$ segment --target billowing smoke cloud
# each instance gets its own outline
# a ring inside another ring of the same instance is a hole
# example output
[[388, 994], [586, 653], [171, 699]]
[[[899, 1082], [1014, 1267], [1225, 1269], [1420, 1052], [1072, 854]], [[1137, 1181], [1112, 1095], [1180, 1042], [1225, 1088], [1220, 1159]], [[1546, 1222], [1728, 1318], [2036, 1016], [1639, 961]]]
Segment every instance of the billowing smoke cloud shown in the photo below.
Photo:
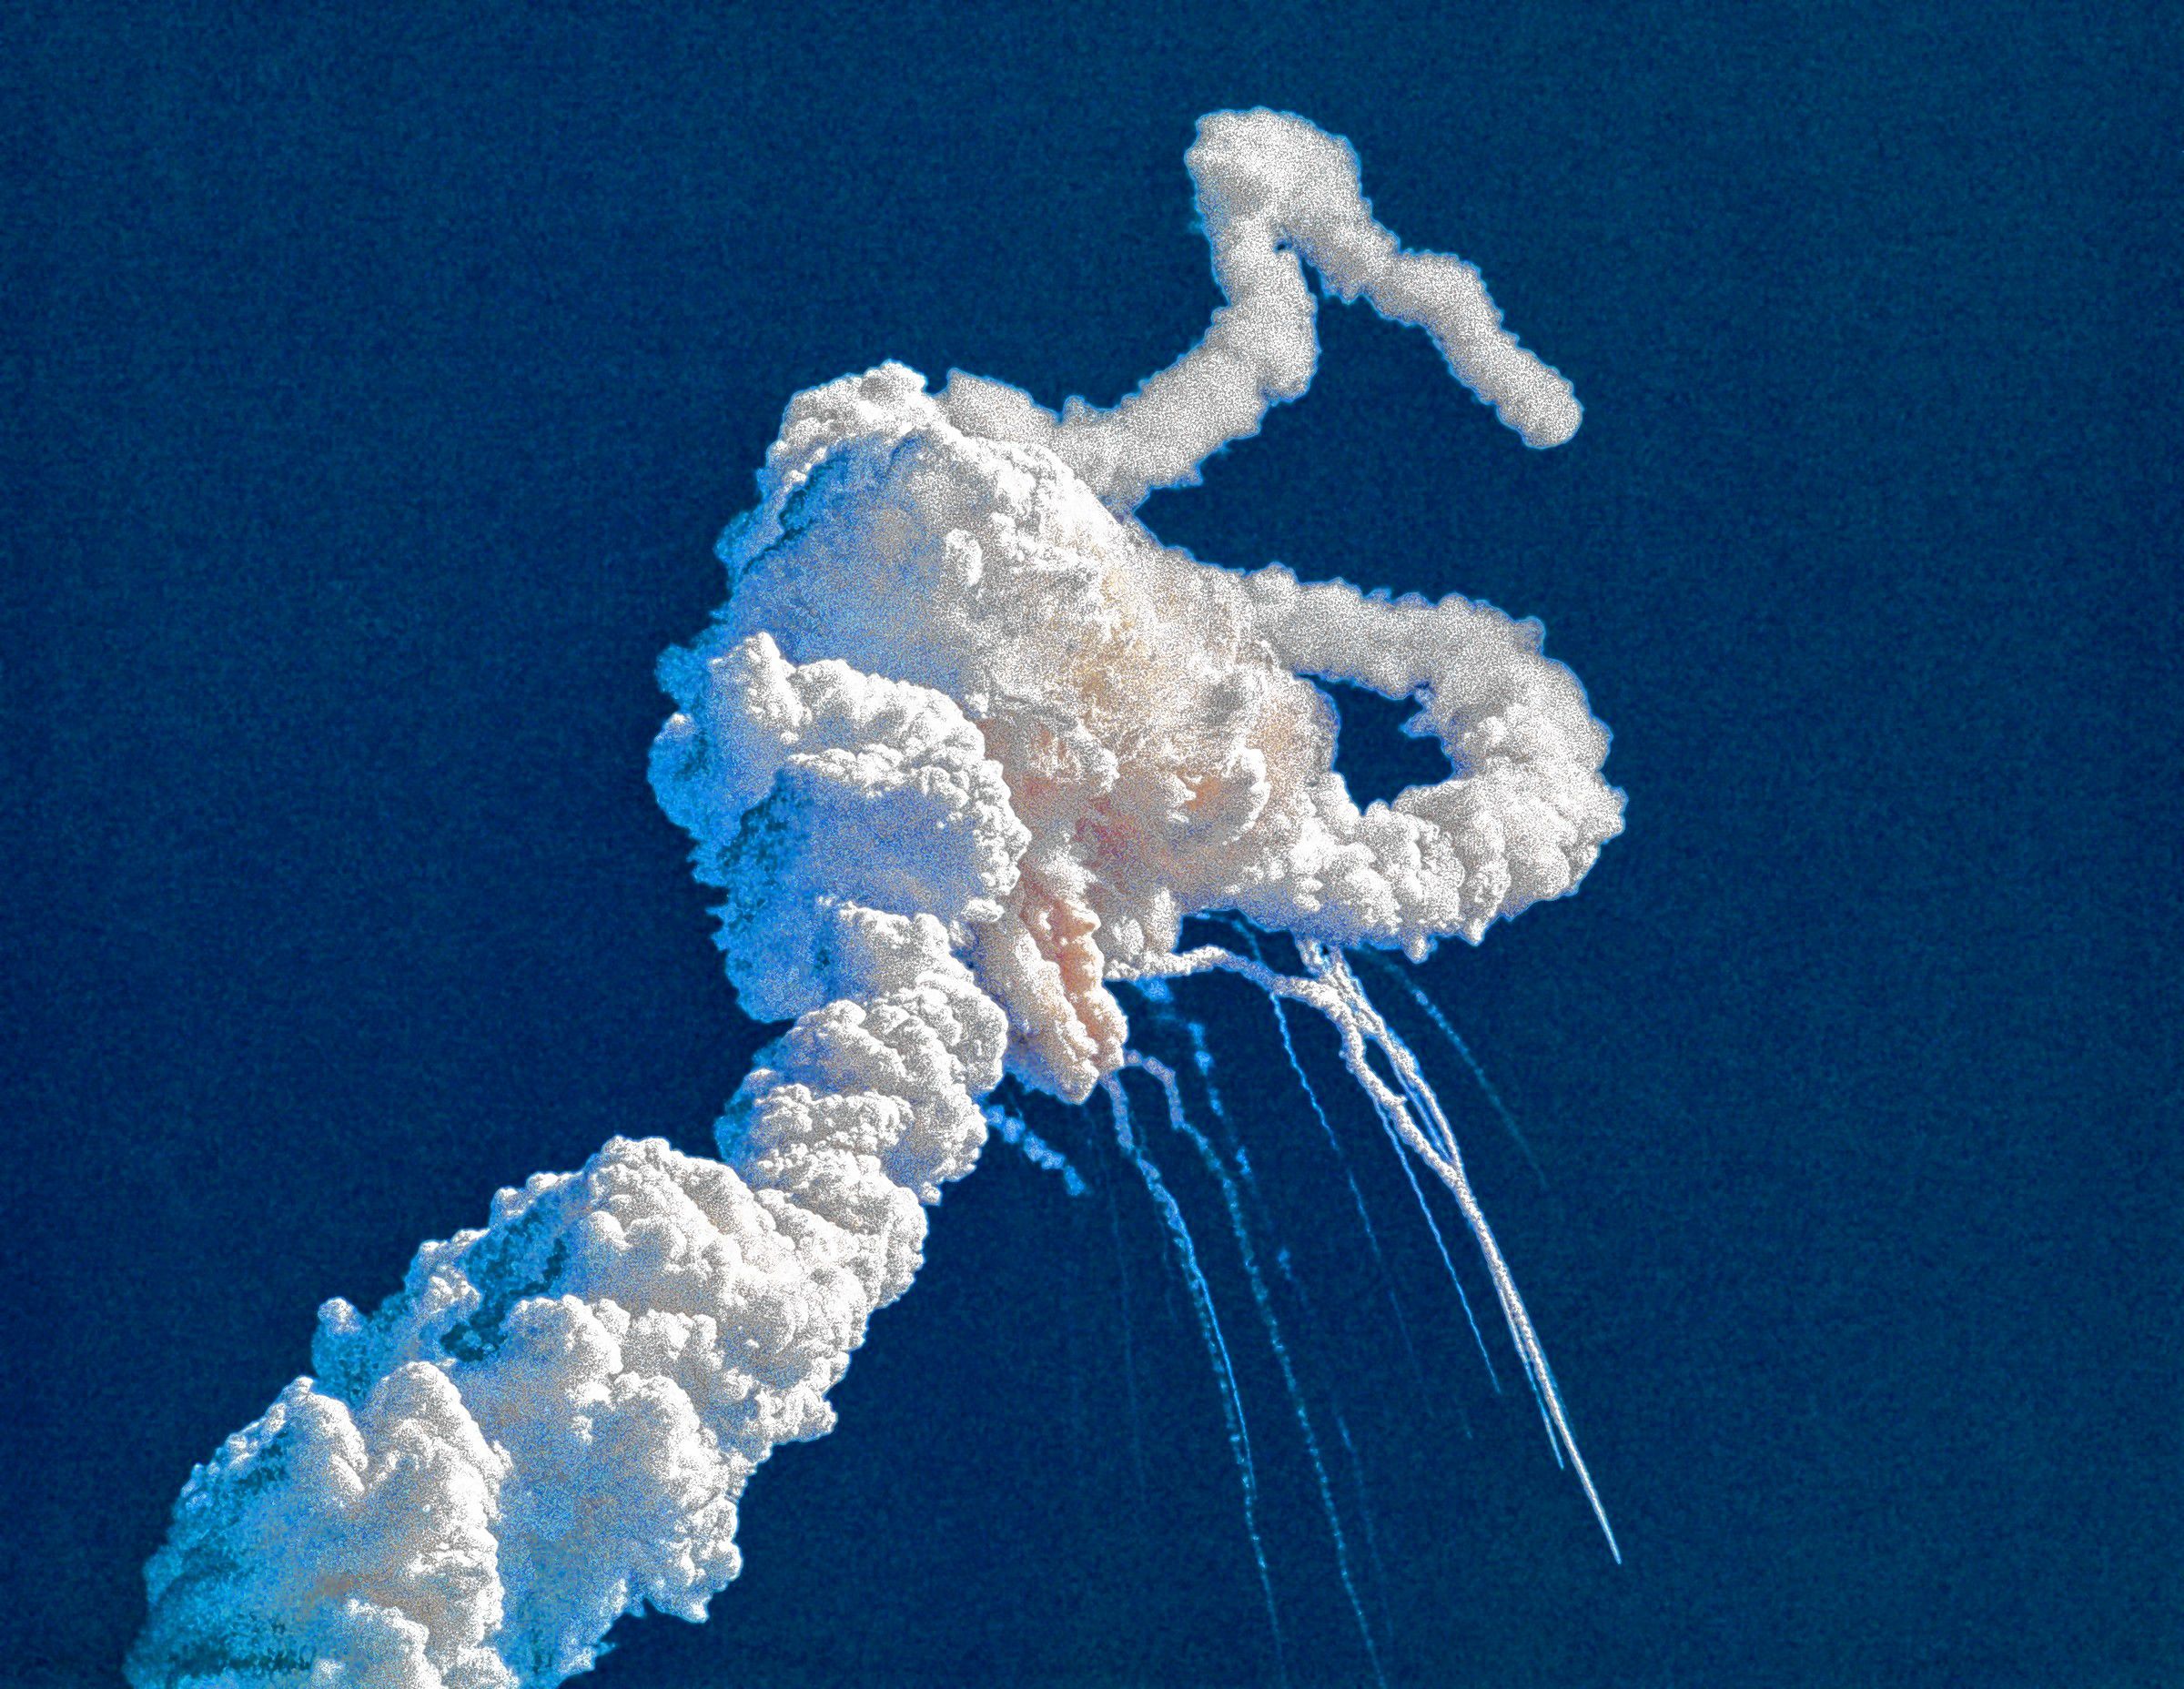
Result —
[[[301, 1684], [476, 1689], [554, 1684], [588, 1668], [615, 1618], [648, 1607], [694, 1620], [737, 1572], [736, 1507], [748, 1476], [776, 1445], [829, 1429], [827, 1397], [875, 1311], [908, 1287], [940, 1186], [971, 1169], [987, 1129], [977, 1102], [1004, 1072], [1074, 1100], [1121, 1067], [1127, 1023], [1106, 982], [1172, 971], [1180, 919], [1220, 907], [1320, 944], [1426, 947], [1572, 889], [1620, 824], [1620, 798], [1599, 775], [1607, 741], [1569, 672], [1541, 656], [1539, 628], [1461, 599], [1391, 601], [1269, 570], [1238, 575], [1162, 546], [1127, 511], [1305, 388], [1317, 352], [1300, 255], [1336, 294], [1429, 329], [1455, 371], [1536, 445], [1567, 439], [1579, 416], [1565, 383], [1516, 346], [1468, 265], [1400, 250], [1360, 198], [1355, 155], [1299, 119], [1262, 112], [1208, 116], [1188, 159], [1228, 304], [1199, 347], [1111, 412], [1073, 404], [1058, 420], [1014, 390], [958, 374], [940, 399], [895, 363], [797, 396], [760, 478], [761, 502], [722, 541], [731, 594], [712, 629], [661, 665], [677, 707], [653, 748], [652, 784], [721, 902], [719, 947], [747, 1011], [795, 1024], [766, 1049], [716, 1128], [720, 1162], [616, 1138], [582, 1168], [500, 1193], [487, 1226], [420, 1249], [401, 1290], [369, 1317], [339, 1299], [322, 1309], [314, 1368], [193, 1474], [147, 1576], [151, 1612], [129, 1666], [139, 1689]], [[1413, 698], [1456, 773], [1360, 812], [1331, 768], [1336, 721], [1312, 674]]]
[[679, 1155], [660, 1140], [612, 1139], [576, 1175], [541, 1175], [497, 1198], [489, 1226], [420, 1249], [402, 1290], [369, 1320], [340, 1300], [322, 1310], [312, 1380], [305, 1377], [194, 1474], [177, 1506], [170, 1539], [147, 1569], [151, 1617], [131, 1664], [138, 1684], [313, 1684], [472, 1689], [555, 1684], [592, 1665], [597, 1643], [620, 1614], [647, 1606], [694, 1621], [739, 1569], [735, 1509], [746, 1479], [775, 1446], [832, 1429], [827, 1401], [873, 1311], [906, 1289], [920, 1259], [926, 1200], [973, 1164], [986, 1128], [972, 1099], [999, 1080], [1005, 1023], [950, 952], [945, 925], [850, 906], [816, 924], [825, 1003], [765, 1052], [718, 1128], [725, 1163]]
[[[1074, 1101], [1118, 1064], [1126, 1024], [1103, 981], [1136, 974], [1173, 947], [1184, 915], [1217, 907], [1325, 942], [1423, 948], [1572, 889], [1620, 824], [1621, 798], [1600, 776], [1608, 741], [1570, 672], [1541, 656], [1541, 629], [1462, 599], [1388, 601], [1340, 583], [1305, 587], [1279, 566], [1241, 575], [1162, 546], [1046, 449], [966, 433], [910, 369], [893, 364], [798, 395], [762, 477], [763, 501], [723, 542], [733, 591], [714, 628], [665, 668], [684, 713], [663, 737], [654, 774], [676, 815], [686, 747], [762, 644], [794, 663], [840, 662], [922, 689], [971, 719], [1024, 834], [1015, 886], [972, 924], [967, 944], [981, 986], [1009, 1011], [1013, 1071]], [[1310, 673], [1420, 701], [1421, 728], [1439, 736], [1456, 770], [1448, 780], [1360, 810], [1332, 767], [1336, 719]], [[700, 857], [747, 846], [717, 826], [701, 835]]]

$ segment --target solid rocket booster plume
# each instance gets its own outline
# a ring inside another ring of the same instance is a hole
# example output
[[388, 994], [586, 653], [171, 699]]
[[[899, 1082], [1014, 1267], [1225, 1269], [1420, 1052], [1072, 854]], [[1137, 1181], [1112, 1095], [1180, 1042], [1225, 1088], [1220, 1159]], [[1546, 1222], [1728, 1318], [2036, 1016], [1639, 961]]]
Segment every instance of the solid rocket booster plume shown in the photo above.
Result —
[[1207, 116], [1186, 158], [1219, 286], [1227, 300], [1197, 346], [1109, 410], [1072, 399], [1058, 418], [1013, 388], [956, 370], [941, 399], [953, 422], [968, 432], [1048, 447], [1115, 509], [1134, 510], [1153, 488], [1195, 483], [1201, 461], [1228, 442], [1256, 433], [1269, 405], [1299, 398], [1309, 385], [1316, 363], [1315, 304], [1299, 259], [1310, 263], [1330, 293], [1347, 303], [1363, 298], [1391, 320], [1425, 329], [1455, 376], [1535, 449], [1560, 445], [1575, 434], [1582, 415], [1570, 384], [1507, 332], [1476, 268], [1451, 255], [1402, 250], [1395, 236], [1372, 217], [1354, 149], [1296, 116], [1260, 109]]

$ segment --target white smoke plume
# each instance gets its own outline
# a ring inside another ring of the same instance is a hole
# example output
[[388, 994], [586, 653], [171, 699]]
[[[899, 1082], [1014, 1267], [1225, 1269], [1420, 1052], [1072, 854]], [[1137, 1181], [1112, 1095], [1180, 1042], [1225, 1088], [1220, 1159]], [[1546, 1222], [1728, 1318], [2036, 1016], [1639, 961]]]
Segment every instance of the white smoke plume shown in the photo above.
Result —
[[[745, 1481], [774, 1447], [831, 1428], [827, 1399], [874, 1313], [909, 1286], [941, 1185], [971, 1170], [987, 1130], [978, 1102], [1005, 1071], [1073, 1101], [1122, 1067], [1127, 1023], [1107, 982], [1175, 972], [1183, 916], [1224, 908], [1314, 945], [1427, 948], [1572, 889], [1620, 824], [1621, 797], [1600, 777], [1607, 740], [1569, 671], [1542, 656], [1540, 628], [1463, 600], [1390, 600], [1269, 569], [1239, 575], [1162, 546], [1127, 511], [1305, 388], [1317, 353], [1299, 253], [1334, 293], [1429, 329], [1456, 372], [1536, 445], [1567, 439], [1579, 415], [1564, 382], [1516, 346], [1468, 265], [1400, 249], [1360, 198], [1355, 155], [1299, 118], [1261, 112], [1208, 116], [1188, 158], [1227, 305], [1200, 346], [1112, 411], [1044, 412], [1015, 390], [958, 374], [939, 399], [895, 363], [797, 395], [760, 477], [760, 501], [722, 541], [730, 597], [703, 636], [661, 664], [677, 707], [653, 747], [652, 784], [721, 902], [719, 947], [746, 1011], [795, 1024], [763, 1052], [716, 1128], [720, 1162], [615, 1138], [582, 1168], [499, 1193], [487, 1226], [420, 1249], [402, 1289], [369, 1318], [340, 1299], [322, 1309], [314, 1368], [193, 1474], [147, 1574], [151, 1610], [128, 1668], [138, 1688], [496, 1689], [557, 1684], [589, 1668], [615, 1619], [649, 1607], [695, 1621], [737, 1572], [736, 1511]], [[1314, 674], [1412, 699], [1454, 764], [1450, 779], [1360, 810], [1332, 769], [1336, 718]]]
[[1186, 158], [1218, 285], [1227, 301], [1197, 347], [1110, 410], [1072, 398], [1058, 417], [1011, 386], [956, 371], [941, 399], [952, 420], [969, 433], [1046, 447], [1115, 509], [1134, 510], [1153, 488], [1196, 483], [1202, 460], [1229, 441], [1256, 433], [1269, 404], [1302, 396], [1316, 368], [1315, 305], [1299, 260], [1309, 262], [1330, 294], [1348, 304], [1362, 297], [1390, 320], [1425, 329], [1455, 376], [1535, 449], [1561, 445], [1575, 433], [1582, 416], [1570, 384], [1507, 332], [1475, 267], [1445, 254], [1404, 251], [1362, 197], [1360, 161], [1349, 144], [1291, 115], [1260, 109], [1206, 116]]
[[316, 1369], [191, 1477], [167, 1542], [147, 1569], [151, 1618], [131, 1663], [136, 1684], [492, 1689], [559, 1683], [593, 1664], [597, 1643], [619, 1615], [648, 1606], [694, 1621], [739, 1569], [735, 1511], [745, 1480], [775, 1446], [832, 1429], [827, 1396], [873, 1313], [911, 1282], [937, 1184], [970, 1168], [986, 1130], [972, 1097], [998, 1082], [1005, 1023], [952, 955], [943, 923], [842, 906], [820, 924], [821, 986], [831, 996], [763, 1055], [718, 1129], [725, 1163], [679, 1155], [660, 1140], [612, 1139], [579, 1174], [541, 1176], [497, 1197], [489, 1226], [420, 1249], [402, 1290], [369, 1320], [339, 1299], [321, 1310]]

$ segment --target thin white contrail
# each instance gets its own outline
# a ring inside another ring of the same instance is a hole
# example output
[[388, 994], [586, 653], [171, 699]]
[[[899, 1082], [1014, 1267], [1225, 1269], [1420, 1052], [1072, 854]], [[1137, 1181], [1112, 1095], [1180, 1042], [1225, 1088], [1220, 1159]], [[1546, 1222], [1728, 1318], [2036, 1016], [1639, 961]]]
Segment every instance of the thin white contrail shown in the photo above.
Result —
[[1370, 950], [1361, 950], [1359, 954], [1373, 962], [1383, 976], [1398, 983], [1428, 1017], [1464, 1064], [1489, 1105], [1533, 1171], [1543, 1189], [1547, 1187], [1547, 1176], [1528, 1138], [1468, 1044], [1433, 999], [1396, 964]]
[[1311, 1466], [1336, 1555], [1338, 1574], [1375, 1677], [1384, 1687], [1385, 1678], [1350, 1567], [1348, 1545], [1317, 1436], [1252, 1244], [1235, 1183], [1212, 1144], [1188, 1120], [1173, 1071], [1158, 1060], [1132, 1051], [1126, 1062], [1157, 1080], [1165, 1094], [1171, 1128], [1191, 1144], [1218, 1185], [1258, 1311], [1280, 1370]]
[[[1341, 1169], [1410, 1366], [1422, 1393], [1425, 1390], [1424, 1371], [1377, 1233], [1347, 1153], [1296, 1048], [1283, 998], [1273, 996], [1269, 999], [1286, 1058], [1330, 1150]], [[1264, 960], [1258, 936], [1249, 925], [1239, 922], [1238, 930], [1257, 958]], [[1490, 1356], [1486, 1360], [1491, 1377], [1493, 1369]]]
[[[1384, 1025], [1340, 960], [1314, 940], [1299, 940], [1299, 951], [1310, 977], [1297, 979], [1217, 946], [1205, 946], [1160, 960], [1158, 972], [1170, 977], [1215, 968], [1239, 974], [1266, 990], [1309, 1004], [1325, 1015], [1339, 1032], [1347, 1067], [1362, 1088], [1387, 1113], [1406, 1143], [1436, 1173], [1455, 1198], [1484, 1259], [1514, 1342], [1536, 1390], [1552, 1444], [1574, 1472], [1616, 1562], [1623, 1559], [1606, 1511], [1577, 1444], [1542, 1344], [1498, 1242], [1466, 1176], [1460, 1155], [1445, 1153], [1420, 1126], [1404, 1095], [1382, 1081], [1368, 1059], [1368, 1040], [1380, 1047], [1407, 1090], [1414, 1086], [1431, 1097], [1415, 1066], [1380, 1042], [1372, 1027]], [[1437, 1130], [1447, 1132], [1445, 1118], [1435, 1120]]]
[[1246, 1417], [1228, 1346], [1185, 1218], [1135, 1129], [1119, 1079], [1110, 1074], [1100, 1084], [1110, 1104], [1117, 1142], [1135, 1166], [1165, 1225], [1180, 1260], [1193, 1309], [1215, 1375], [1243, 1492], [1245, 1519], [1276, 1648], [1278, 1673], [1286, 1682], [1285, 1649], [1263, 1540], [1259, 1527], [1257, 1476]]

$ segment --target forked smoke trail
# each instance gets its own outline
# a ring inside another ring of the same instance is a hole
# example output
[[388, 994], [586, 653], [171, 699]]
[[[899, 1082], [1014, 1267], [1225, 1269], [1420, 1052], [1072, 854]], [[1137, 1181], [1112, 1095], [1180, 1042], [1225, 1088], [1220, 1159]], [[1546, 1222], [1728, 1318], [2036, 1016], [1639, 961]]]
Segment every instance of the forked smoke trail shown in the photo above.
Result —
[[1572, 1467], [1617, 1563], [1622, 1556], [1603, 1502], [1580, 1451], [1548, 1360], [1495, 1238], [1472, 1191], [1451, 1128], [1435, 1096], [1406, 1048], [1395, 1039], [1338, 952], [1330, 956], [1311, 946], [1300, 946], [1322, 978], [1332, 982], [1344, 1012], [1369, 1037], [1398, 1075], [1406, 1096], [1422, 1107], [1439, 1133], [1444, 1153], [1432, 1154], [1400, 1098], [1387, 1096], [1392, 1119], [1454, 1194], [1484, 1258], [1557, 1458]]
[[[1202, 1022], [1187, 1018], [1183, 1022], [1202, 1079], [1208, 1107], [1228, 1134], [1228, 1144], [1246, 1193], [1256, 1207], [1261, 1229], [1272, 1236], [1274, 1229], [1245, 1142], [1230, 1122], [1213, 1076], [1215, 1065]], [[1388, 1603], [1388, 1578], [1379, 1548], [1373, 1512], [1362, 1469], [1340, 1405], [1339, 1393], [1330, 1391], [1328, 1406], [1348, 1461], [1369, 1556], [1372, 1565], [1385, 1635], [1392, 1641], [1394, 1627]], [[1363, 1219], [1362, 1200], [1343, 1154], [1288, 1036], [1285, 999], [1271, 998], [1290, 1067], [1328, 1137]], [[1421, 1392], [1425, 1388], [1423, 1371], [1410, 1341], [1409, 1328], [1379, 1252], [1377, 1239], [1368, 1220], [1365, 1229], [1370, 1249], [1380, 1269], [1397, 1330]], [[1275, 1266], [1304, 1313], [1309, 1328], [1314, 1324], [1311, 1298], [1292, 1267], [1289, 1249], [1283, 1247], [1274, 1252]], [[1346, 1565], [1347, 1546], [1341, 1542], [1339, 1512], [1308, 1421], [1306, 1431], [1330, 1526]], [[1256, 958], [1264, 959], [1258, 935], [1240, 924], [1236, 927]], [[1304, 1415], [1303, 1398], [1292, 1381], [1291, 1393], [1301, 1420]], [[1239, 1213], [1239, 1246], [1249, 1248]], [[1171, 1108], [1181, 1107], [1170, 1085]], [[1471, 1434], [1469, 1421], [1458, 1410], [1467, 1435]], [[1201, 1155], [1210, 1155], [1210, 1147], [1200, 1141]], [[1270, 1330], [1272, 1317], [1270, 1302], [1265, 1304]], [[1282, 1357], [1285, 1375], [1289, 1368], [1286, 1354]], [[1359, 1611], [1351, 1590], [1353, 1612]]]
[[[1422, 1391], [1425, 1387], [1423, 1370], [1375, 1229], [1347, 1154], [1296, 1048], [1288, 1018], [1288, 1000], [1274, 995], [1269, 1001], [1287, 1062], [1343, 1176], [1410, 1366]], [[1244, 934], [1254, 959], [1263, 962], [1263, 953], [1256, 938], [1246, 928]], [[1467, 1298], [1464, 1305], [1468, 1320], [1471, 1314]], [[1441, 1251], [1447, 1260], [1445, 1245]]]
[[1494, 1391], [1499, 1394], [1502, 1386], [1464, 1285], [1428, 1198], [1418, 1178], [1394, 1119], [1376, 1104], [1376, 1115], [1414, 1198], [1414, 1202], [1426, 1225], [1447, 1277], [1453, 1289]]
[[1259, 1519], [1257, 1473], [1245, 1412], [1231, 1359], [1188, 1224], [1133, 1124], [1119, 1077], [1110, 1074], [1100, 1082], [1109, 1103], [1118, 1145], [1131, 1160], [1154, 1203], [1178, 1256], [1195, 1317], [1216, 1378], [1232, 1451], [1242, 1488], [1245, 1522], [1254, 1556], [1276, 1653], [1277, 1676], [1286, 1680], [1283, 1639]]
[[954, 371], [944, 399], [953, 420], [967, 431], [1047, 447], [1117, 509], [1134, 509], [1152, 488], [1195, 482], [1202, 460], [1229, 441], [1255, 433], [1271, 404], [1299, 398], [1309, 386], [1317, 363], [1316, 304], [1299, 262], [1309, 262], [1329, 293], [1347, 303], [1363, 298], [1388, 319], [1425, 329], [1454, 375], [1533, 447], [1557, 446], [1575, 433], [1582, 414], [1569, 384], [1509, 334], [1475, 268], [1450, 255], [1409, 251], [1370, 215], [1355, 152], [1346, 143], [1288, 115], [1261, 110], [1208, 116], [1186, 159], [1225, 304], [1197, 347], [1109, 410], [1072, 399], [1058, 417], [1003, 384]]
[[[1381, 1036], [1386, 1029], [1339, 954], [1316, 939], [1299, 938], [1298, 947], [1309, 977], [1284, 977], [1266, 966], [1212, 945], [1170, 956], [1164, 970], [1170, 977], [1218, 968], [1241, 975], [1269, 992], [1308, 1003], [1327, 1016], [1339, 1034], [1347, 1067], [1404, 1142], [1442, 1181], [1454, 1196], [1483, 1259], [1512, 1337], [1530, 1379], [1556, 1457], [1573, 1470], [1614, 1559], [1621, 1563], [1621, 1552], [1596, 1486], [1579, 1450], [1542, 1346], [1497, 1239], [1471, 1188], [1459, 1153], [1447, 1152], [1422, 1129], [1411, 1111], [1410, 1097], [1423, 1096], [1437, 1131], [1448, 1138], [1447, 1123], [1424, 1080], [1400, 1049], [1390, 1049]], [[1402, 1090], [1390, 1087], [1373, 1068], [1368, 1049], [1377, 1049], [1398, 1073]]]
[[1379, 971], [1404, 989], [1460, 1057], [1491, 1108], [1544, 1188], [1547, 1184], [1546, 1174], [1523, 1131], [1469, 1046], [1432, 998], [1399, 968], [1365, 951]]
[[[1425, 954], [1575, 887], [1621, 824], [1622, 797], [1601, 776], [1608, 742], [1573, 675], [1542, 655], [1541, 627], [1462, 598], [1392, 600], [1273, 567], [1235, 573], [1165, 547], [1128, 511], [1306, 386], [1316, 355], [1307, 261], [1331, 292], [1427, 329], [1456, 372], [1536, 445], [1567, 438], [1579, 415], [1566, 384], [1511, 339], [1469, 265], [1401, 248], [1369, 214], [1348, 145], [1294, 117], [1261, 111], [1208, 116], [1188, 160], [1227, 304], [1196, 349], [1110, 412], [1073, 403], [1059, 417], [999, 384], [959, 375], [941, 397], [894, 362], [795, 395], [758, 479], [758, 501], [721, 540], [729, 595], [709, 627], [660, 665], [675, 708], [652, 747], [652, 784], [719, 902], [717, 946], [746, 1012], [793, 1026], [763, 1052], [716, 1128], [720, 1161], [616, 1137], [575, 1174], [542, 1174], [495, 1198], [486, 1225], [420, 1249], [401, 1289], [368, 1316], [338, 1298], [322, 1310], [315, 1367], [192, 1474], [147, 1575], [150, 1611], [128, 1668], [138, 1689], [530, 1689], [586, 1670], [617, 1617], [650, 1607], [695, 1620], [736, 1573], [735, 1512], [748, 1475], [777, 1445], [829, 1429], [827, 1397], [875, 1311], [906, 1289], [920, 1259], [926, 1205], [973, 1166], [988, 1129], [977, 1102], [1004, 1075], [1075, 1103], [1121, 1070], [1128, 1026], [1111, 984], [1227, 966], [1330, 1014], [1353, 1075], [1463, 1207], [1555, 1437], [1599, 1509], [1537, 1339], [1424, 1080], [1331, 955], [1358, 945]], [[1360, 809], [1333, 768], [1334, 715], [1313, 676], [1410, 698], [1451, 759], [1451, 778]], [[1294, 936], [1313, 978], [1289, 981], [1228, 953], [1178, 953], [1182, 919], [1212, 910]], [[1369, 1040], [1399, 1077], [1391, 1088], [1370, 1068]]]
[[[1287, 1017], [1288, 998], [1273, 994], [1269, 999], [1288, 1062], [1340, 1166], [1387, 1291], [1391, 1310], [1414, 1370], [1421, 1370], [1411, 1339], [1355, 1177], [1332, 1125], [1296, 1050]], [[1391, 1118], [1376, 1105], [1376, 1114], [1430, 1233], [1495, 1391], [1501, 1391], [1499, 1375], [1482, 1335], [1463, 1281]], [[1243, 932], [1253, 958], [1264, 966], [1263, 949], [1247, 927]]]
[[[1380, 1267], [1394, 1317], [1415, 1370], [1420, 1365], [1374, 1231], [1346, 1154], [1295, 1048], [1287, 1016], [1288, 998], [1275, 994], [1269, 999], [1288, 1062], [1342, 1169], [1377, 1265]], [[1376, 1114], [1431, 1235], [1496, 1393], [1502, 1391], [1498, 1372], [1480, 1328], [1467, 1291], [1392, 1119], [1376, 1105]], [[1264, 966], [1263, 949], [1247, 927], [1242, 931], [1254, 960]]]

